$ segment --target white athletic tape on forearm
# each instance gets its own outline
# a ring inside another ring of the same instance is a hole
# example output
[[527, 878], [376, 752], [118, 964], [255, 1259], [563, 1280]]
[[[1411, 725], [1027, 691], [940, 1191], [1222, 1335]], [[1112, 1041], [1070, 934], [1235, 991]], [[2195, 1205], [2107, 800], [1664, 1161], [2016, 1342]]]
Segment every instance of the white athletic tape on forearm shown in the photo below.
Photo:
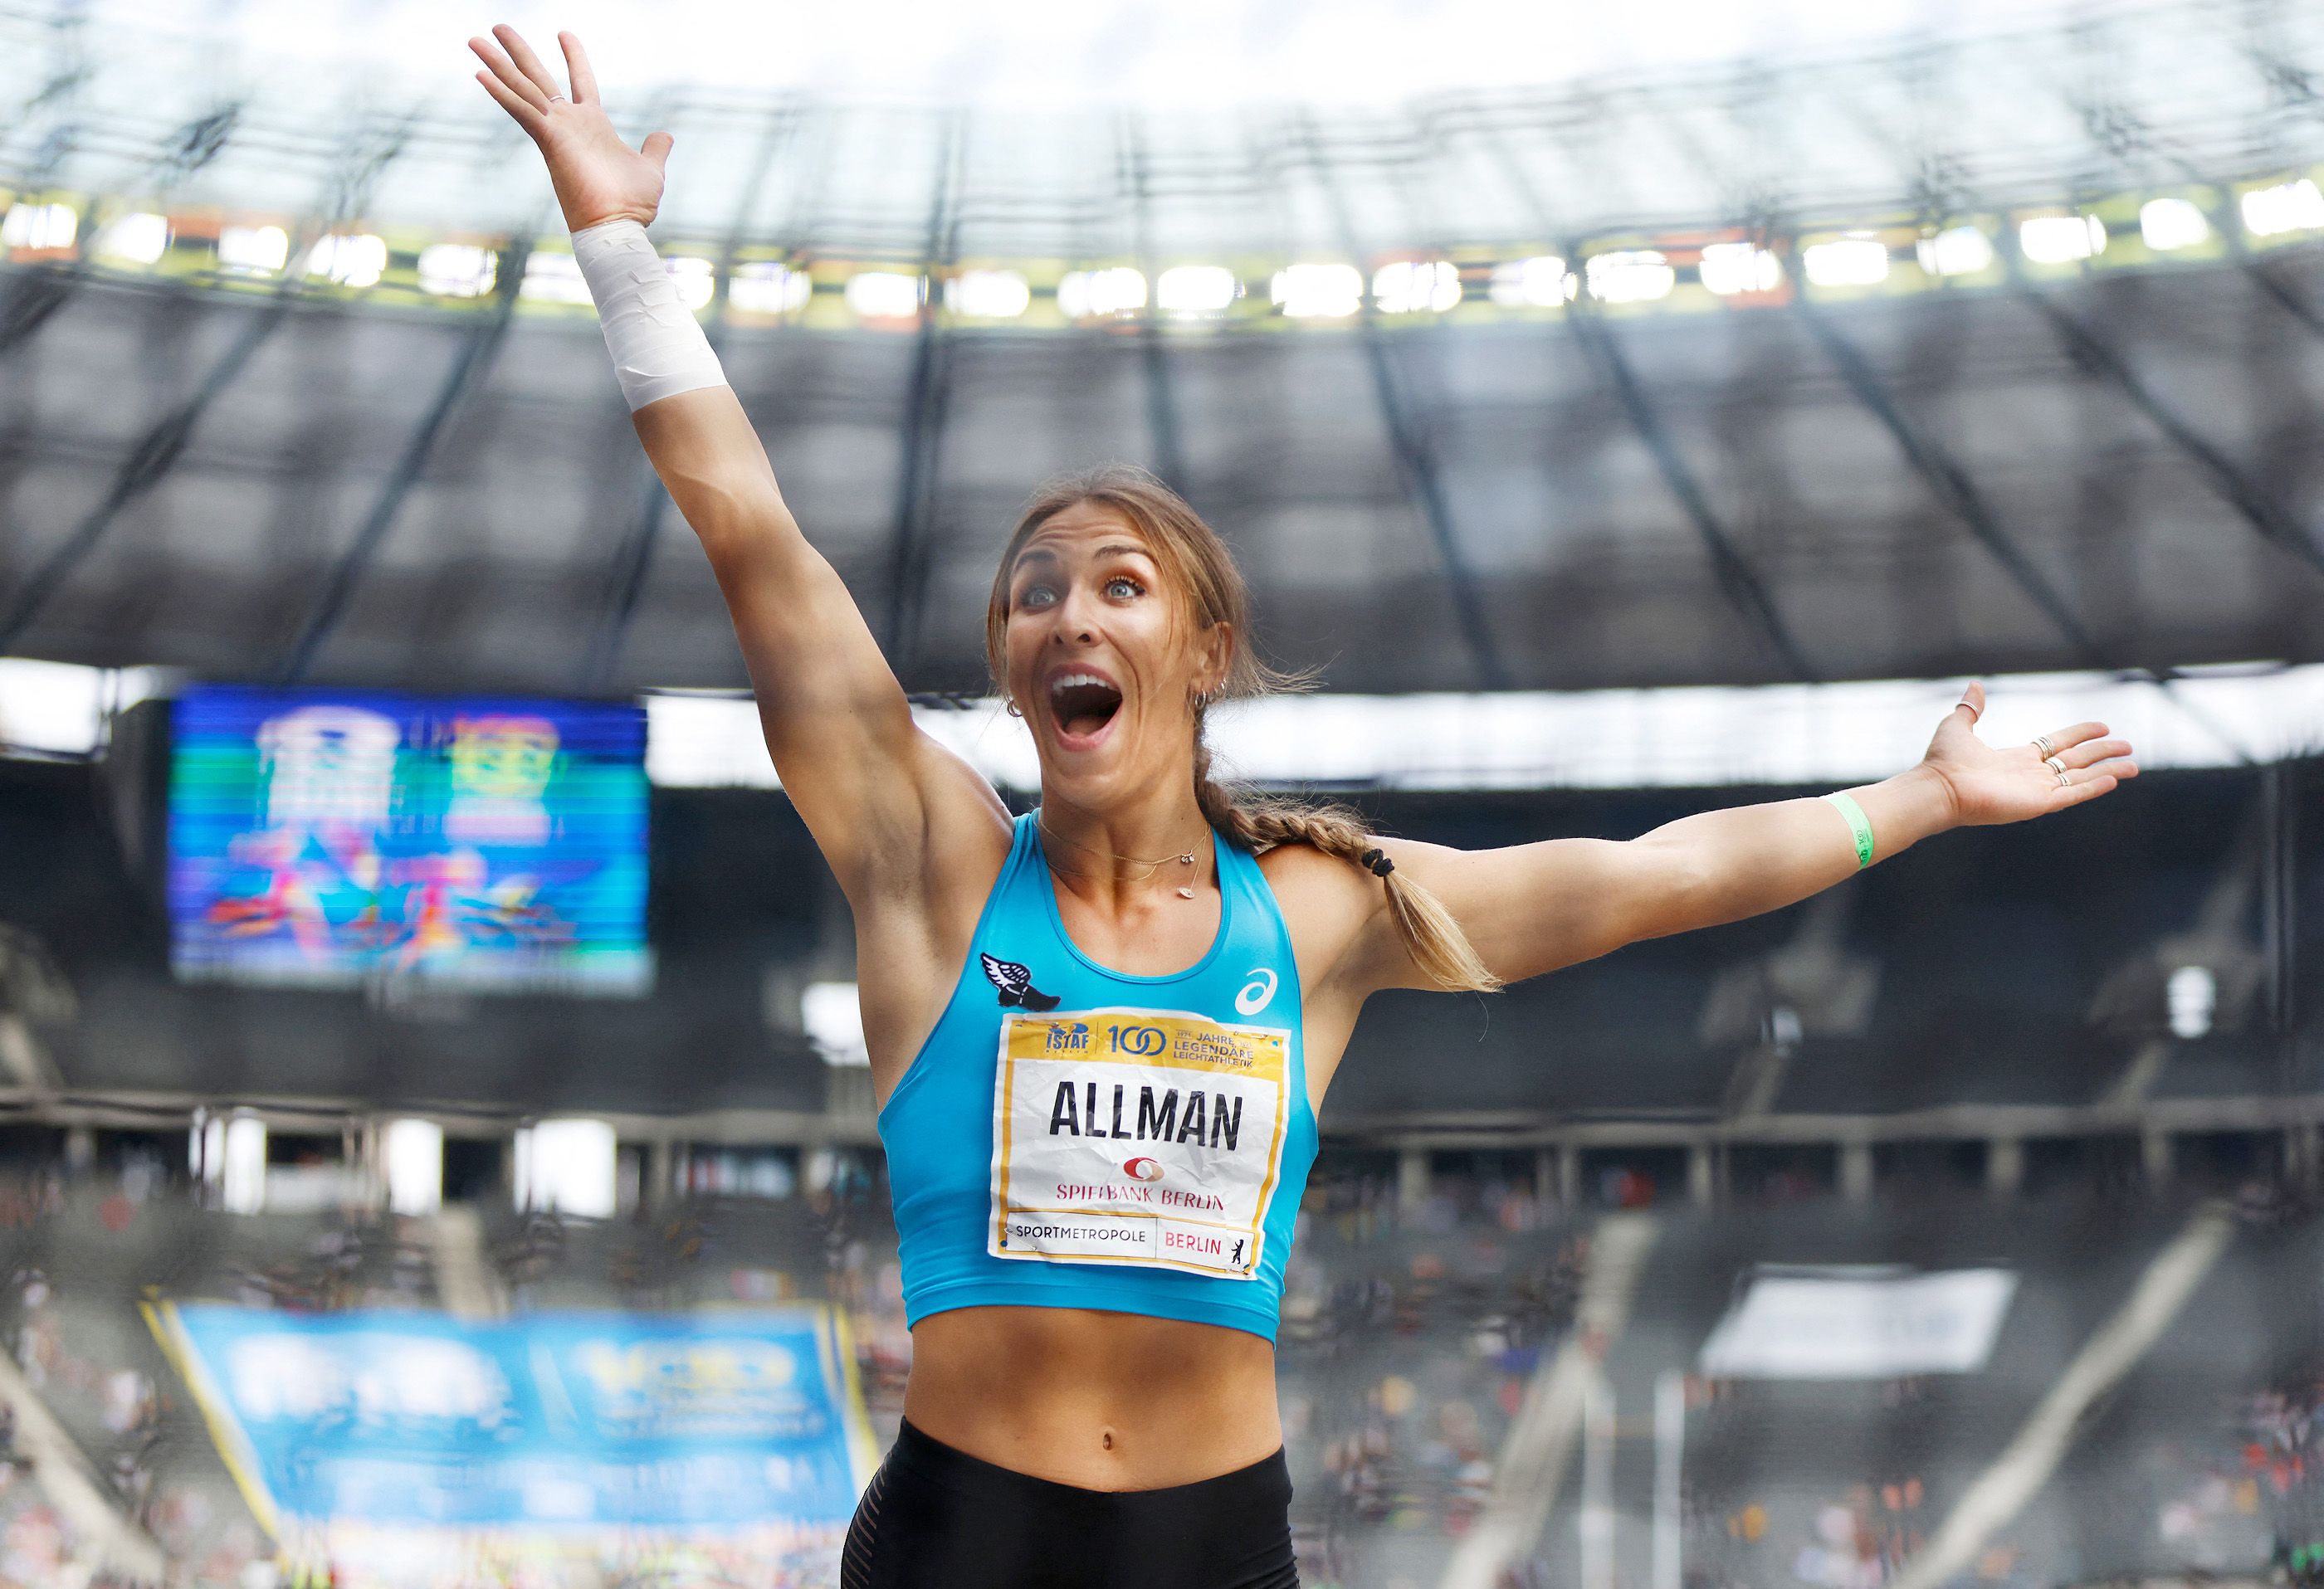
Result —
[[602, 222], [572, 235], [574, 256], [595, 302], [621, 388], [631, 411], [680, 392], [727, 383], [723, 370], [698, 322], [680, 299], [642, 225], [630, 219]]

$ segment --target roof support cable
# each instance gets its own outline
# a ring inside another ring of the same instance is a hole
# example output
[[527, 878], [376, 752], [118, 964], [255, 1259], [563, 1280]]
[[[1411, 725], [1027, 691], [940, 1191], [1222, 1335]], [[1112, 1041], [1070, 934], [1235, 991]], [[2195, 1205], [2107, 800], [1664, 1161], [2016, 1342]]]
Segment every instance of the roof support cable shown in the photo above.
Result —
[[[1468, 565], [1444, 491], [1435, 449], [1423, 438], [1370, 291], [1361, 293], [1357, 327], [1376, 403], [1404, 486], [1435, 545], [1456, 620], [1480, 688], [1490, 691], [1509, 688], [1510, 675], [1493, 638], [1476, 576]], [[1332, 213], [1342, 247], [1353, 262], [1363, 258], [1344, 196], [1332, 174], [1313, 115], [1303, 112], [1299, 119], [1305, 154]]]
[[[1717, 584], [1748, 627], [1764, 636], [1793, 679], [1818, 683], [1823, 675], [1784, 621], [1772, 594], [1733, 529], [1720, 518], [1660, 415], [1659, 408], [1624, 353], [1617, 335], [1577, 291], [1564, 316], [1586, 358], [1613, 390], [1628, 422], [1649, 454], [1665, 485], [1692, 525], [1710, 557]], [[1477, 133], [1505, 179], [1546, 236], [1557, 232], [1536, 183], [1521, 166], [1507, 141], [1497, 130], [1480, 126]]]
[[1152, 241], [1152, 158], [1140, 122], [1133, 114], [1124, 113], [1121, 124], [1121, 145], [1134, 207], [1133, 222], [1139, 268], [1147, 283], [1147, 299], [1138, 334], [1150, 454], [1155, 474], [1183, 498], [1191, 495], [1181, 426], [1160, 303], [1158, 261]]
[[926, 271], [906, 394], [895, 484], [883, 649], [899, 677], [908, 676], [916, 663], [933, 568], [932, 537], [936, 480], [952, 389], [954, 339], [940, 323], [941, 276], [957, 256], [960, 200], [966, 146], [965, 114], [956, 110], [943, 113], [936, 174], [930, 198], [922, 269]]
[[1710, 556], [1717, 582], [1731, 605], [1769, 642], [1792, 678], [1814, 684], [1823, 676], [1788, 629], [1757, 569], [1736, 545], [1737, 538], [1715, 511], [1662, 418], [1657, 407], [1621, 349], [1618, 337], [1601, 315], [1577, 300], [1567, 310], [1574, 337], [1615, 391], [1630, 425], [1653, 458], [1666, 488], [1692, 523]]
[[2108, 342], [2022, 279], [2012, 251], [2005, 250], [2011, 257], [2012, 283], [2019, 297], [2048, 324], [2076, 363], [2116, 390], [2209, 478], [2216, 491], [2261, 537], [2319, 574], [2324, 574], [2324, 547], [2218, 447], [2197, 432], [2157, 395]]
[[2172, 686], [2183, 676], [2169, 666], [2124, 663], [2109, 657], [2102, 644], [2084, 625], [2062, 592], [2046, 578], [2003, 522], [1966, 468], [1907, 416], [1880, 381], [1866, 357], [1802, 287], [1794, 293], [1794, 314], [1821, 348], [1860, 405], [1887, 430], [1914, 471], [1942, 508], [1970, 531], [2012, 582], [2077, 652], [2084, 666], [2140, 675], [2162, 689], [2175, 707], [2229, 749], [2240, 763], [2253, 765], [2255, 758], [2229, 729]]
[[124, 509], [161, 482], [181, 458], [199, 421], [287, 317], [293, 291], [287, 283], [266, 305], [248, 312], [240, 331], [208, 369], [194, 391], [145, 430], [120, 464], [105, 495], [23, 582], [0, 620], [0, 656], [14, 650], [67, 579], [104, 537]]
[[518, 302], [539, 222], [537, 218], [503, 245], [499, 258], [494, 306], [467, 335], [429, 408], [409, 436], [396, 464], [350, 544], [327, 574], [302, 625], [284, 653], [275, 676], [284, 685], [305, 682], [319, 650], [336, 627], [410, 493], [424, 473], [444, 427], [466, 397], [482, 385], [504, 340]]

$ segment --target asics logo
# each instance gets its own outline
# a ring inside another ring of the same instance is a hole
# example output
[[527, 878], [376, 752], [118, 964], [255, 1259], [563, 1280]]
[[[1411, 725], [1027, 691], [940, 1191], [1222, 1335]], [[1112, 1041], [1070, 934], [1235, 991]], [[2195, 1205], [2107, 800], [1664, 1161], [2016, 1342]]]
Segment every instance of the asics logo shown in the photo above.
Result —
[[1255, 967], [1250, 974], [1252, 979], [1239, 991], [1235, 998], [1235, 1007], [1243, 1015], [1254, 1015], [1264, 1010], [1271, 1001], [1277, 988], [1277, 976], [1271, 969]]

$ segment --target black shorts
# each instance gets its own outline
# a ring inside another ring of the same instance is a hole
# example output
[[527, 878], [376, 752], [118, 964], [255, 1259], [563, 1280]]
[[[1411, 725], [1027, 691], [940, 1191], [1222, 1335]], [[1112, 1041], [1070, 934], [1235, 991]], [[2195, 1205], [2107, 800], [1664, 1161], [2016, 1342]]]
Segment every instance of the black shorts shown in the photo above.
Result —
[[1292, 1487], [1283, 1450], [1241, 1469], [1185, 1484], [1141, 1491], [1098, 1491], [1047, 1480], [987, 1462], [932, 1438], [907, 1422], [859, 1502], [844, 1543], [840, 1589], [1296, 1589], [1298, 1580], [1288, 1521]]

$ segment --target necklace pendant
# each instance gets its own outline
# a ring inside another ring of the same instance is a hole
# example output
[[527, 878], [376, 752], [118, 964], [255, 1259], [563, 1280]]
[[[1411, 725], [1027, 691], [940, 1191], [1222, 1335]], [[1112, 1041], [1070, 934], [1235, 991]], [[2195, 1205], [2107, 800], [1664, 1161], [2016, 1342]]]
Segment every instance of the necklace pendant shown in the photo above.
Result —
[[1194, 897], [1194, 891], [1189, 886], [1180, 886], [1176, 891], [1180, 897], [1190, 900]]
[[1181, 864], [1190, 865], [1194, 864], [1194, 857], [1191, 852], [1185, 852], [1176, 858]]

